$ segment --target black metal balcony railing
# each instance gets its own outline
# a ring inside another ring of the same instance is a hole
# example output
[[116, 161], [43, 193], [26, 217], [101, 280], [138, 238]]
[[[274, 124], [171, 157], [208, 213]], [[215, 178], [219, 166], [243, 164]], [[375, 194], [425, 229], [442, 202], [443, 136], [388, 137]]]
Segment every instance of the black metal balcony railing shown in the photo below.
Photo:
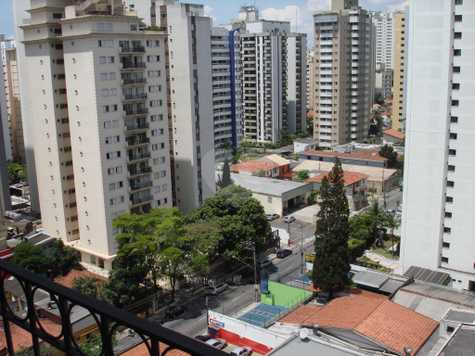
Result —
[[144, 69], [146, 66], [147, 65], [143, 62], [139, 62], [135, 63], [136, 62], [123, 62], [122, 65], [122, 69]]
[[132, 46], [130, 47], [121, 47], [121, 53], [144, 53], [145, 51], [145, 47], [141, 46]]
[[123, 77], [122, 82], [124, 85], [133, 84], [142, 84], [146, 83], [146, 78], [124, 78]]
[[147, 98], [147, 94], [145, 93], [139, 93], [135, 94], [125, 94], [124, 96], [124, 100], [145, 100]]
[[[74, 307], [82, 307], [89, 311], [96, 320], [102, 340], [102, 356], [114, 356], [113, 337], [118, 325], [131, 329], [144, 340], [148, 354], [154, 356], [165, 356], [177, 350], [185, 352], [193, 356], [224, 356], [228, 354], [212, 348], [201, 342], [185, 336], [160, 325], [138, 317], [124, 310], [116, 308], [104, 302], [82, 295], [75, 291], [56, 284], [49, 280], [0, 259], [0, 310], [8, 355], [15, 355], [11, 325], [16, 325], [31, 335], [33, 344], [32, 353], [36, 356], [40, 356], [40, 341], [48, 344], [69, 356], [81, 356], [85, 355], [74, 339], [72, 329], [71, 312]], [[46, 291], [57, 305], [60, 315], [61, 334], [53, 336], [45, 331], [42, 327], [35, 308], [34, 295], [37, 290]], [[4, 282], [9, 276], [13, 276], [17, 279], [24, 291], [27, 305], [27, 311], [26, 316], [18, 317], [11, 309], [7, 299]]]

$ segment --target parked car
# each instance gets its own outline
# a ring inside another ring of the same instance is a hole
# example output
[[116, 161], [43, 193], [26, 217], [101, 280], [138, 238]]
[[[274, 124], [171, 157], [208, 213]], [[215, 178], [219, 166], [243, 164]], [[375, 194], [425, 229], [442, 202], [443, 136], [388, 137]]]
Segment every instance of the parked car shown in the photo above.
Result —
[[252, 349], [248, 347], [238, 347], [231, 351], [230, 355], [233, 356], [250, 356], [252, 353]]
[[292, 250], [288, 249], [281, 249], [277, 251], [277, 254], [276, 254], [278, 258], [283, 259], [293, 254]]
[[224, 350], [222, 349], [226, 348], [227, 344], [226, 342], [220, 339], [213, 339], [213, 338], [206, 341], [206, 344], [214, 348], [220, 350]]
[[284, 222], [290, 224], [288, 223], [292, 223], [297, 220], [296, 219], [294, 216], [288, 215], [290, 216], [285, 216], [284, 218]]
[[267, 221], [273, 221], [279, 218], [279, 215], [274, 213], [275, 214], [266, 214], [266, 217]]
[[212, 284], [211, 283], [208, 287], [208, 294], [216, 296], [223, 292], [228, 288], [228, 284], [224, 283], [216, 285]]
[[195, 339], [203, 342], [206, 342], [212, 338], [208, 335], [197, 335], [196, 337], [195, 335]]

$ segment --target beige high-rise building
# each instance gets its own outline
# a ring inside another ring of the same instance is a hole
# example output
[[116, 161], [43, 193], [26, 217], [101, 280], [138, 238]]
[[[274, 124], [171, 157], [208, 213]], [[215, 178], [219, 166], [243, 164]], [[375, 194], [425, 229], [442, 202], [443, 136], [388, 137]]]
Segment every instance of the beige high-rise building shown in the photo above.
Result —
[[16, 47], [12, 47], [5, 50], [5, 57], [6, 61], [5, 68], [5, 79], [6, 85], [5, 89], [6, 95], [8, 116], [9, 118], [12, 159], [19, 162], [24, 162], [25, 158], [25, 152], [23, 134], [23, 130], [21, 112], [21, 107], [19, 81], [18, 73], [17, 56]]
[[81, 252], [83, 263], [91, 269], [102, 271], [110, 269], [116, 250], [115, 230], [112, 225], [113, 219], [124, 213], [143, 213], [155, 207], [172, 207], [172, 188], [171, 180], [165, 54], [166, 33], [158, 31], [145, 31], [142, 21], [136, 16], [126, 16], [120, 4], [111, 9], [108, 1], [83, 2], [68, 6], [72, 2], [64, 0], [31, 0], [30, 17], [22, 27], [25, 56], [21, 60], [20, 79], [23, 83], [22, 98], [25, 102], [24, 120], [35, 133], [33, 141], [29, 143], [34, 152], [43, 227], [51, 235], [61, 239]]
[[315, 112], [317, 117], [314, 121], [314, 137], [321, 147], [329, 148], [345, 143], [364, 140], [368, 134], [370, 113], [373, 103], [375, 78], [374, 27], [370, 14], [365, 10], [357, 6], [357, 1], [333, 1], [331, 7], [333, 11], [321, 11], [314, 14], [315, 42]]
[[392, 117], [392, 128], [402, 131], [405, 129], [405, 97], [404, 93], [405, 89], [405, 79], [406, 75], [405, 70], [405, 63], [406, 53], [405, 49], [406, 45], [406, 14], [403, 12], [396, 12], [393, 19], [394, 27], [394, 40], [393, 61], [394, 65], [393, 80], [393, 94]]

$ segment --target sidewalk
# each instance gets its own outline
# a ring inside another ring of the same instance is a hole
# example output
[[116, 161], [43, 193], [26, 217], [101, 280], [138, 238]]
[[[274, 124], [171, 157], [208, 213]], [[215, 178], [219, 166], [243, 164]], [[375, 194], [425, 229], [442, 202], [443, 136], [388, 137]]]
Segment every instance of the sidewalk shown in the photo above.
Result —
[[367, 250], [364, 255], [373, 261], [377, 262], [383, 266], [390, 269], [396, 274], [401, 274], [402, 271], [401, 266], [399, 260], [395, 260], [387, 258], [383, 256]]

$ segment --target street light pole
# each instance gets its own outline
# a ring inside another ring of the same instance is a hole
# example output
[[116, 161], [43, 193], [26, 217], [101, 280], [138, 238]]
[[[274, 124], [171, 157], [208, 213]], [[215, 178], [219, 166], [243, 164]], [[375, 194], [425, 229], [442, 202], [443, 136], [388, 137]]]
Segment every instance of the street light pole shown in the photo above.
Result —
[[301, 274], [303, 275], [305, 270], [304, 265], [304, 238], [302, 225], [299, 225], [301, 234], [301, 240], [300, 238], [301, 244], [300, 242], [301, 252]]

